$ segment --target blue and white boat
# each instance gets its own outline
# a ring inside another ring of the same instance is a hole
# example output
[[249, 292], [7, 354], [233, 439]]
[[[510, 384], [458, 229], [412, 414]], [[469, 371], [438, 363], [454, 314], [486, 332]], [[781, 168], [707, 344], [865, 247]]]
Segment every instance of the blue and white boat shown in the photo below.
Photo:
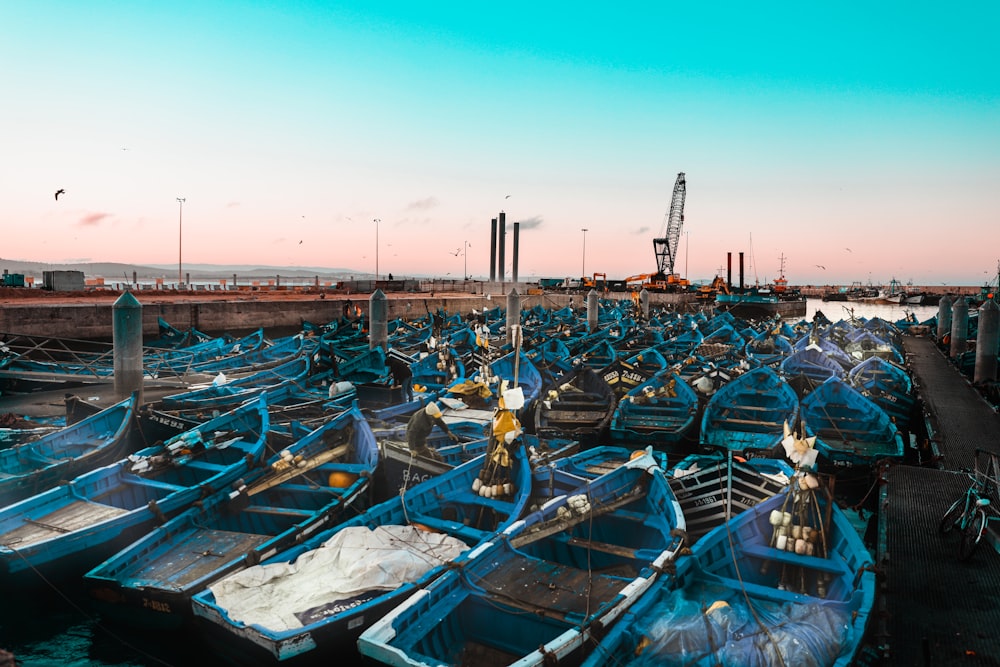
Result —
[[904, 454], [904, 444], [898, 429], [884, 410], [845, 381], [837, 377], [831, 377], [816, 388], [801, 401], [800, 410], [801, 419], [805, 426], [805, 436], [816, 436], [815, 447], [826, 462], [835, 467], [871, 466], [880, 460], [901, 460]]
[[675, 578], [662, 578], [612, 627], [583, 663], [583, 667], [654, 666], [715, 667], [719, 665], [812, 665], [818, 667], [849, 667], [860, 654], [867, 626], [874, 612], [876, 582], [872, 557], [850, 520], [823, 486], [804, 489], [797, 476], [790, 487], [716, 527], [691, 547], [691, 555], [678, 560]]
[[373, 433], [357, 406], [340, 414], [268, 459], [266, 466], [250, 472], [235, 490], [223, 489], [187, 509], [95, 567], [84, 576], [84, 585], [104, 615], [134, 626], [156, 628], [176, 628], [191, 619], [191, 596], [227, 574], [257, 563], [347, 518], [347, 511], [361, 512], [367, 507], [379, 454]]
[[124, 400], [74, 423], [40, 436], [34, 440], [0, 450], [0, 507], [7, 505], [53, 487], [61, 481], [71, 479], [84, 472], [112, 462], [128, 454], [131, 446], [130, 435], [135, 425], [136, 393]]
[[13, 587], [41, 585], [42, 581], [81, 575], [109, 556], [198, 500], [209, 497], [260, 466], [265, 449], [268, 420], [265, 393], [235, 410], [213, 419], [166, 442], [146, 448], [116, 462], [82, 474], [72, 480], [0, 509], [0, 584]]
[[799, 407], [799, 397], [785, 379], [769, 366], [762, 366], [737, 376], [721, 386], [709, 399], [702, 415], [700, 439], [702, 445], [711, 448], [745, 454], [751, 450], [760, 451], [769, 450], [776, 447], [783, 437], [783, 424], [797, 422]]
[[546, 665], [579, 660], [600, 636], [659, 578], [670, 578], [671, 563], [683, 545], [684, 518], [657, 461], [647, 453], [549, 502], [457, 560], [450, 570], [368, 628], [357, 641], [361, 654], [394, 666], [492, 664]]
[[355, 653], [357, 638], [369, 625], [449, 569], [449, 563], [513, 523], [523, 513], [530, 495], [531, 477], [523, 445], [516, 439], [497, 460], [491, 458], [499, 449], [432, 478], [257, 565], [221, 579], [191, 598], [196, 625], [211, 646], [241, 664], [271, 664], [288, 662], [332, 662]]
[[669, 449], [680, 446], [682, 442], [691, 437], [692, 432], [697, 425], [696, 421], [699, 405], [698, 396], [688, 383], [675, 373], [667, 371], [656, 375], [628, 392], [618, 403], [610, 425], [610, 434], [613, 441], [640, 444], [653, 444]]

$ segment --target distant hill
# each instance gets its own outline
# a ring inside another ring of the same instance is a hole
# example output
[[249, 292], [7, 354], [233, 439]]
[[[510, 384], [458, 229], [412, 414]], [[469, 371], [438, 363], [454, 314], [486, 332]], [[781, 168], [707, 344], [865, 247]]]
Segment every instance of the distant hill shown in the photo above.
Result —
[[[102, 277], [109, 280], [124, 278], [131, 280], [133, 273], [140, 279], [152, 279], [160, 277], [176, 277], [177, 265], [138, 265], [119, 263], [77, 263], [55, 264], [0, 258], [0, 271], [6, 270], [10, 273], [34, 276], [40, 279], [44, 271], [82, 271], [86, 278]], [[190, 264], [182, 267], [185, 274], [189, 274], [192, 280], [202, 280], [231, 277], [234, 273], [242, 277], [272, 277], [276, 275], [288, 277], [302, 277], [343, 278], [349, 276], [366, 277], [365, 272], [345, 268], [232, 265]]]

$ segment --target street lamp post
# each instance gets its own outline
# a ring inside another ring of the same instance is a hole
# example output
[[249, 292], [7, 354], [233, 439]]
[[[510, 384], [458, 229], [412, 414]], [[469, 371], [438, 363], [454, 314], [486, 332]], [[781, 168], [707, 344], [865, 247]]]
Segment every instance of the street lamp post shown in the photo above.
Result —
[[178, 288], [179, 290], [183, 282], [182, 275], [182, 216], [183, 204], [186, 200], [186, 198], [176, 197], [179, 204], [179, 232], [178, 243], [179, 247], [178, 254]]
[[375, 222], [376, 230], [376, 242], [375, 265], [375, 280], [378, 281], [379, 277], [379, 270], [378, 261], [379, 251], [378, 228], [380, 219], [376, 218], [372, 220]]
[[585, 265], [586, 251], [586, 232], [589, 230], [586, 228], [582, 228], [581, 230], [583, 233], [582, 262], [581, 277], [582, 279], [586, 277]]

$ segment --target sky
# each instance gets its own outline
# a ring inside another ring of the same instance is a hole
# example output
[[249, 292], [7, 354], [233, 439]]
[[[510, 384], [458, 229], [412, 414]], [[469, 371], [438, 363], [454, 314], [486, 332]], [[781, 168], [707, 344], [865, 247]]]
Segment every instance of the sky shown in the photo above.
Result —
[[[997, 277], [1000, 250], [1000, 3], [977, 0], [947, 6], [937, 2], [677, 2], [575, 3], [104, 1], [0, 1], [0, 259], [58, 263], [209, 264], [344, 268], [371, 275], [490, 276], [490, 220], [504, 210], [508, 226], [519, 221], [518, 277], [564, 277], [601, 272], [613, 279], [657, 271], [652, 239], [663, 234], [676, 178], [685, 173], [684, 218], [673, 271], [694, 281], [709, 280], [744, 253], [746, 282], [766, 283], [783, 272], [791, 284], [889, 283], [980, 285]], [[513, 254], [509, 232], [504, 273], [509, 279]]]

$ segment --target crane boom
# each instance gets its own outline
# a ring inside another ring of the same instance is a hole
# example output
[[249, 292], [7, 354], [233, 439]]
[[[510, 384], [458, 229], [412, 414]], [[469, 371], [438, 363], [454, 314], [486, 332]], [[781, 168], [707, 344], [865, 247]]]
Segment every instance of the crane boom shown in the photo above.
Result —
[[676, 278], [674, 270], [681, 229], [683, 225], [684, 215], [683, 211], [686, 192], [686, 185], [685, 174], [682, 172], [678, 174], [674, 187], [670, 207], [664, 219], [664, 228], [660, 238], [653, 238], [654, 250], [657, 261], [657, 279], [672, 282], [671, 277]]

